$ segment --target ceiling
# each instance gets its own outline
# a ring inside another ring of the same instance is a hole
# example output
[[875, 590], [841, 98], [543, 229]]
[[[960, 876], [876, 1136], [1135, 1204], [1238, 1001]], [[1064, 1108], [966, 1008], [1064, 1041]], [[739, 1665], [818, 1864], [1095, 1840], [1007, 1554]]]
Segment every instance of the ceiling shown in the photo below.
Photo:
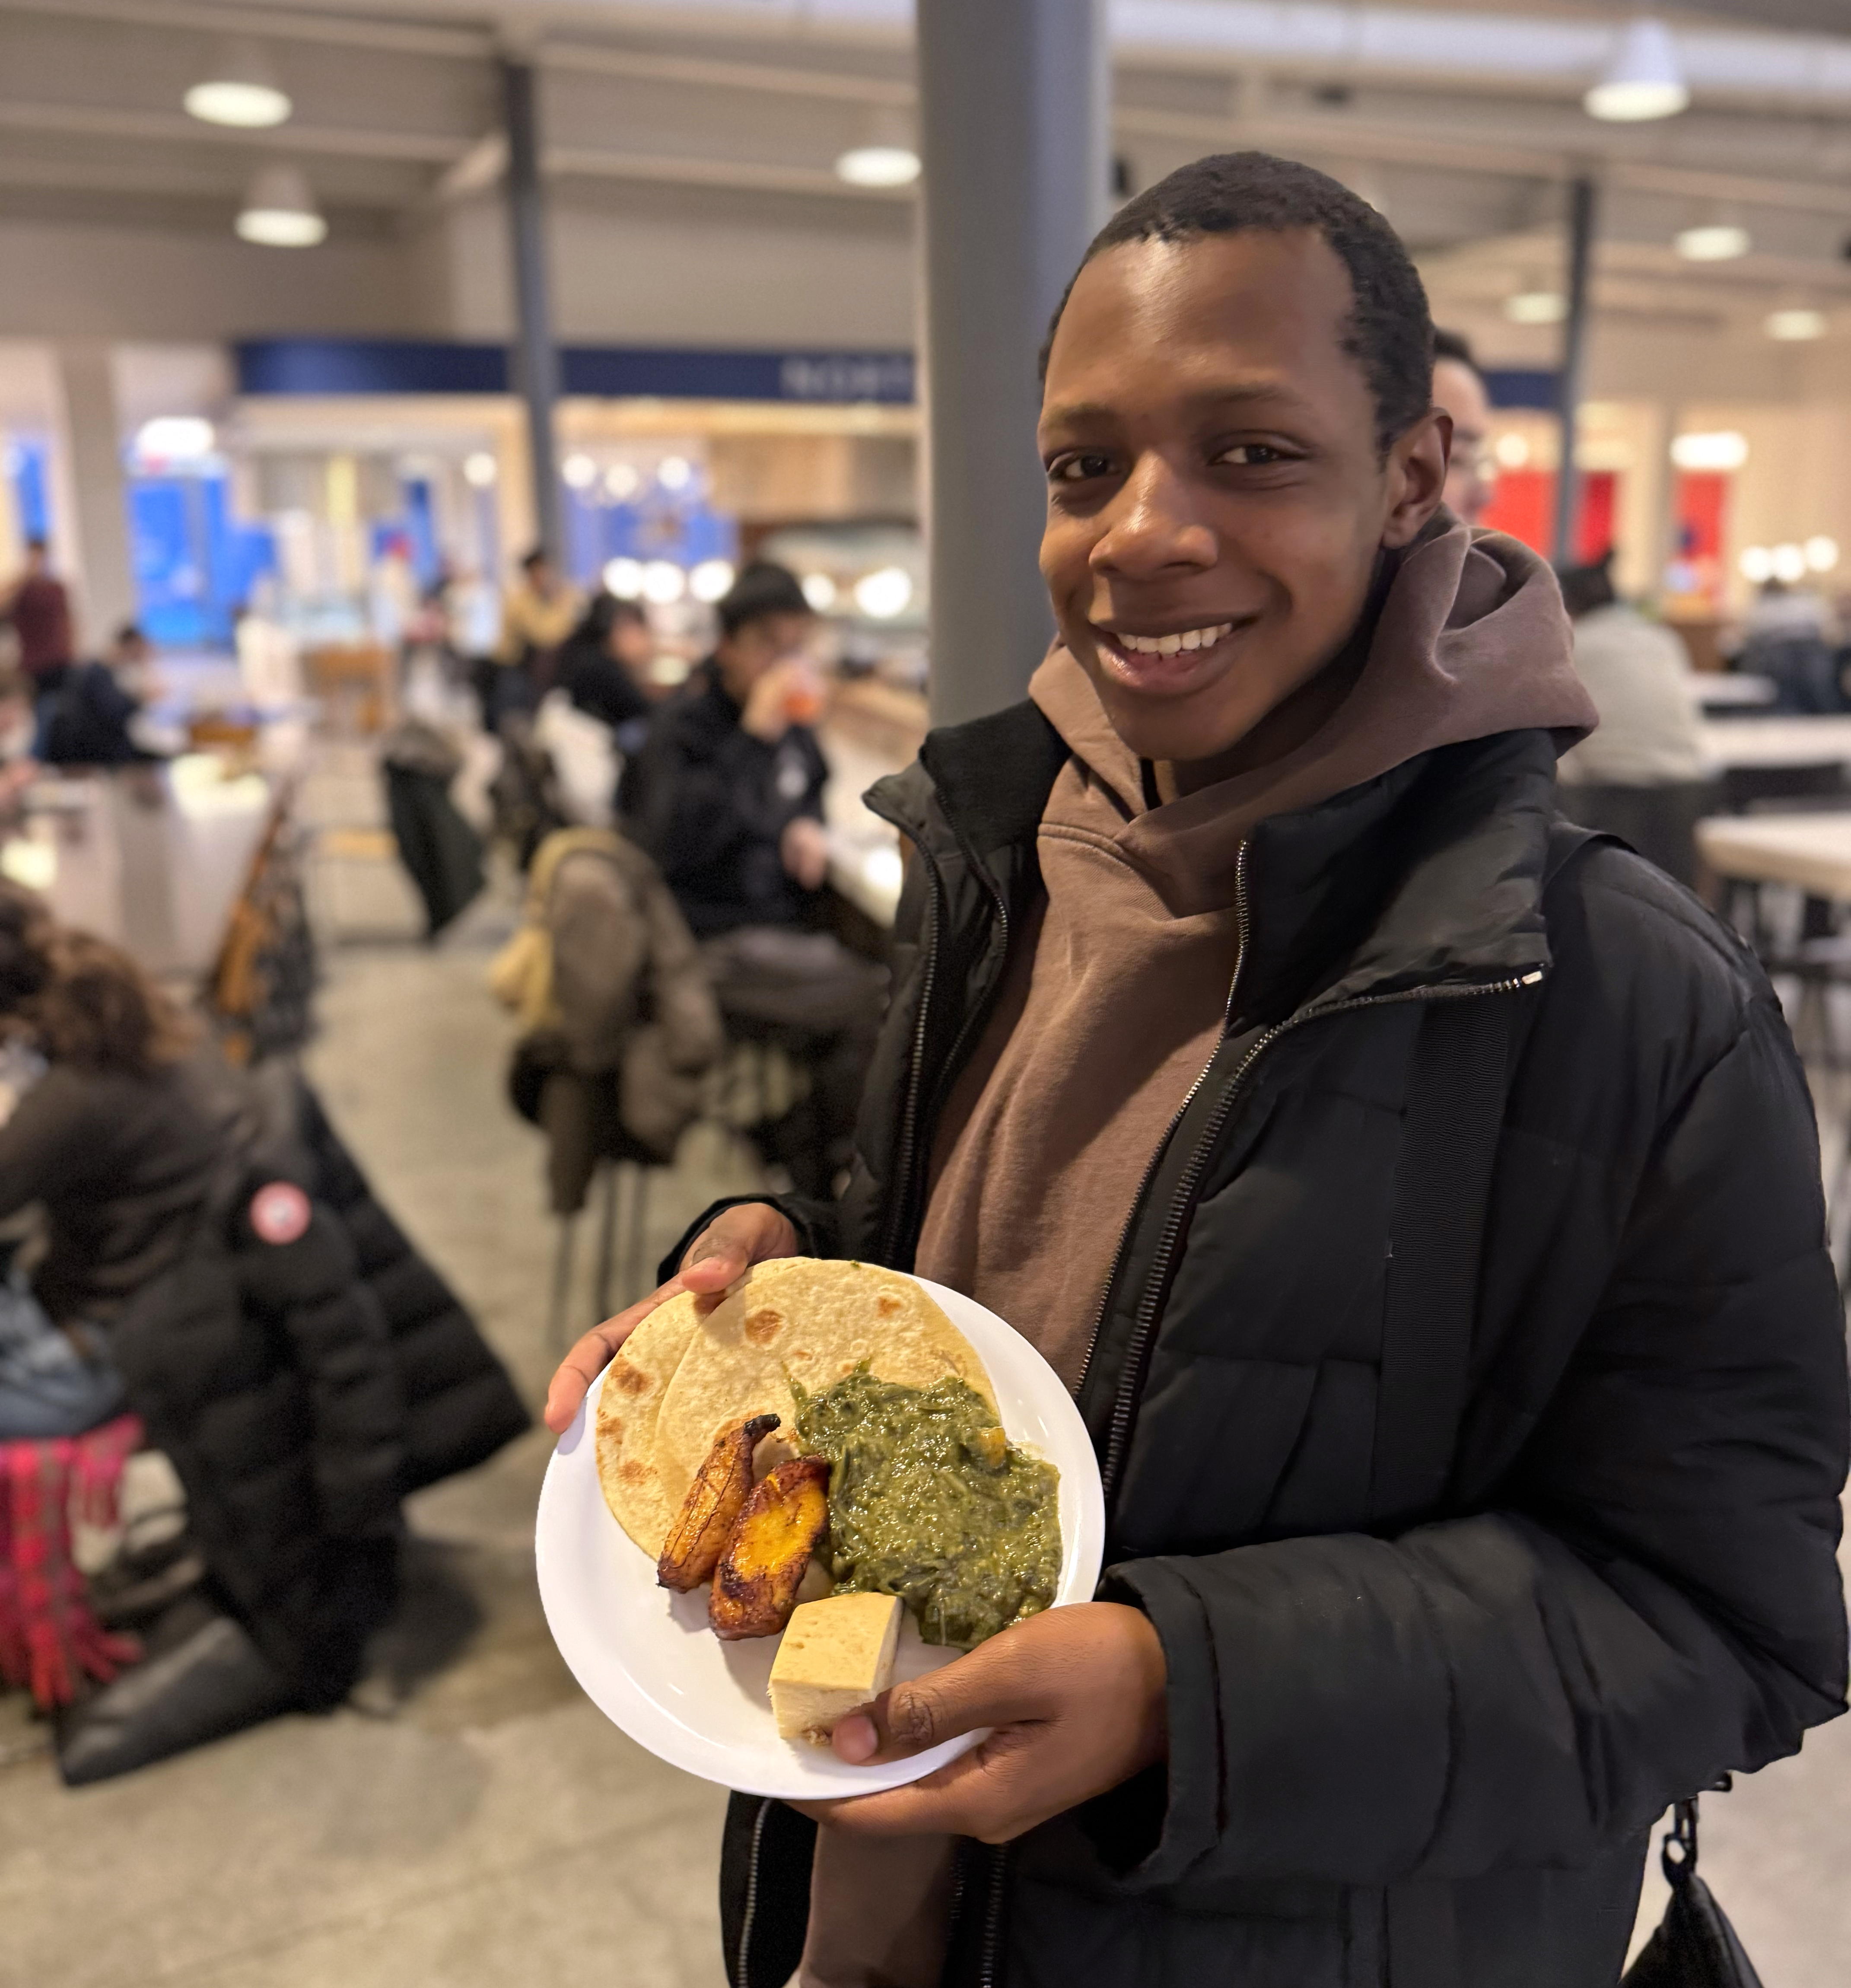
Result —
[[[0, 0], [0, 215], [224, 231], [255, 168], [279, 159], [304, 167], [339, 238], [410, 238], [452, 202], [481, 198], [500, 178], [498, 49], [512, 42], [539, 63], [545, 167], [556, 202], [591, 209], [671, 201], [687, 218], [799, 211], [816, 228], [903, 230], [912, 194], [845, 188], [831, 161], [889, 120], [907, 129], [915, 112], [905, 0], [677, 0], [672, 7], [600, 0], [400, 0], [387, 12], [286, 0]], [[1399, 6], [1115, 0], [1114, 147], [1137, 185], [1205, 150], [1249, 143], [1298, 154], [1336, 171], [1382, 207], [1417, 249], [1438, 289], [1492, 308], [1513, 289], [1545, 279], [1559, 259], [1562, 186], [1571, 172], [1591, 173], [1603, 188], [1599, 308], [1644, 323], [1748, 322], [1781, 302], [1851, 306], [1851, 3], [1839, 0], [1692, 0], [1670, 15], [1689, 49], [1697, 97], [1684, 116], [1650, 126], [1597, 125], [1578, 103], [1624, 0], [1410, 0]], [[233, 35], [256, 39], [295, 102], [291, 120], [269, 132], [224, 131], [190, 119], [181, 100]], [[1750, 227], [1754, 252], [1701, 270], [1679, 261], [1669, 245], [1679, 228], [1726, 216]], [[1829, 38], [1801, 44], [1770, 32], [1778, 27]]]

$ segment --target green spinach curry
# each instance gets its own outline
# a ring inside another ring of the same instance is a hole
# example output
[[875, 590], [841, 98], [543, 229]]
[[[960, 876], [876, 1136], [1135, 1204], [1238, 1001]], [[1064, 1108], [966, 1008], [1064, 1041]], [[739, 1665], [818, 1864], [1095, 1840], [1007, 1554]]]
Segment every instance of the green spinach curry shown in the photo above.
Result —
[[1048, 1608], [1056, 1591], [1062, 1560], [1056, 1469], [1008, 1443], [991, 1405], [964, 1381], [950, 1376], [923, 1390], [880, 1381], [863, 1367], [814, 1396], [795, 1387], [799, 1432], [806, 1451], [831, 1461], [829, 1567], [838, 1591], [887, 1593], [901, 1598], [926, 1641], [968, 1650], [1021, 1618]]

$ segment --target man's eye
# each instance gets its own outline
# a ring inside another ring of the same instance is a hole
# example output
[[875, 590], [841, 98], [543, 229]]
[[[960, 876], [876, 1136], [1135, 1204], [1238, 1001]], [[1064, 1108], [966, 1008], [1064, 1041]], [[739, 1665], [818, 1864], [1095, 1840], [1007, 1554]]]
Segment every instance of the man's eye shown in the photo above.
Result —
[[1282, 451], [1268, 445], [1255, 443], [1245, 443], [1235, 445], [1223, 451], [1215, 459], [1217, 462], [1236, 466], [1265, 466], [1285, 459]]
[[1059, 458], [1052, 465], [1049, 472], [1051, 481], [1073, 482], [1109, 475], [1111, 469], [1111, 459], [1102, 454], [1080, 453]]

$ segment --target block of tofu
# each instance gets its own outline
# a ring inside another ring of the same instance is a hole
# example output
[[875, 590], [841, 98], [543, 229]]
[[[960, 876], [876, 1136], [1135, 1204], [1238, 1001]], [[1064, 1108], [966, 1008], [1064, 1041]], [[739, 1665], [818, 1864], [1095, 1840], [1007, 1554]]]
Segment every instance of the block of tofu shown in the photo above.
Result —
[[900, 1631], [902, 1605], [898, 1598], [877, 1594], [846, 1594], [803, 1604], [795, 1609], [785, 1630], [769, 1677], [769, 1698], [779, 1736], [826, 1744], [839, 1719], [880, 1695], [890, 1682]]

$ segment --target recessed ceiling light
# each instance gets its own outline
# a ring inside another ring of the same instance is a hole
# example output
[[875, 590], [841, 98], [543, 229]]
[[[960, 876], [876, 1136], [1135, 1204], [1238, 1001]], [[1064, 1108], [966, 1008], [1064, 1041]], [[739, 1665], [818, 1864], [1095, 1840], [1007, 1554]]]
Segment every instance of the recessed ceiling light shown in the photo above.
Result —
[[1751, 238], [1745, 228], [1735, 224], [1714, 223], [1694, 226], [1678, 232], [1674, 242], [1679, 256], [1692, 262], [1718, 262], [1736, 259], [1746, 255], [1751, 247]]
[[1777, 309], [1768, 315], [1764, 322], [1767, 336], [1778, 341], [1792, 342], [1812, 340], [1825, 336], [1829, 326], [1824, 313], [1812, 308], [1797, 307]]
[[479, 450], [464, 457], [461, 472], [466, 481], [474, 488], [485, 489], [495, 485], [498, 475], [498, 465], [493, 453]]
[[1661, 119], [1682, 113], [1691, 100], [1674, 41], [1662, 22], [1647, 16], [1633, 20], [1623, 31], [1609, 68], [1583, 96], [1584, 108], [1589, 115], [1605, 121], [1633, 122]]
[[1802, 549], [1807, 566], [1814, 572], [1822, 573], [1831, 571], [1839, 564], [1841, 549], [1836, 539], [1822, 533], [1809, 538], [1803, 544]]
[[562, 478], [569, 487], [576, 490], [588, 489], [597, 479], [597, 465], [590, 457], [581, 453], [576, 453], [565, 458], [561, 468]]
[[1547, 325], [1561, 323], [1567, 316], [1567, 299], [1559, 292], [1538, 290], [1518, 292], [1507, 299], [1503, 306], [1505, 316], [1512, 323], [1529, 326]]

